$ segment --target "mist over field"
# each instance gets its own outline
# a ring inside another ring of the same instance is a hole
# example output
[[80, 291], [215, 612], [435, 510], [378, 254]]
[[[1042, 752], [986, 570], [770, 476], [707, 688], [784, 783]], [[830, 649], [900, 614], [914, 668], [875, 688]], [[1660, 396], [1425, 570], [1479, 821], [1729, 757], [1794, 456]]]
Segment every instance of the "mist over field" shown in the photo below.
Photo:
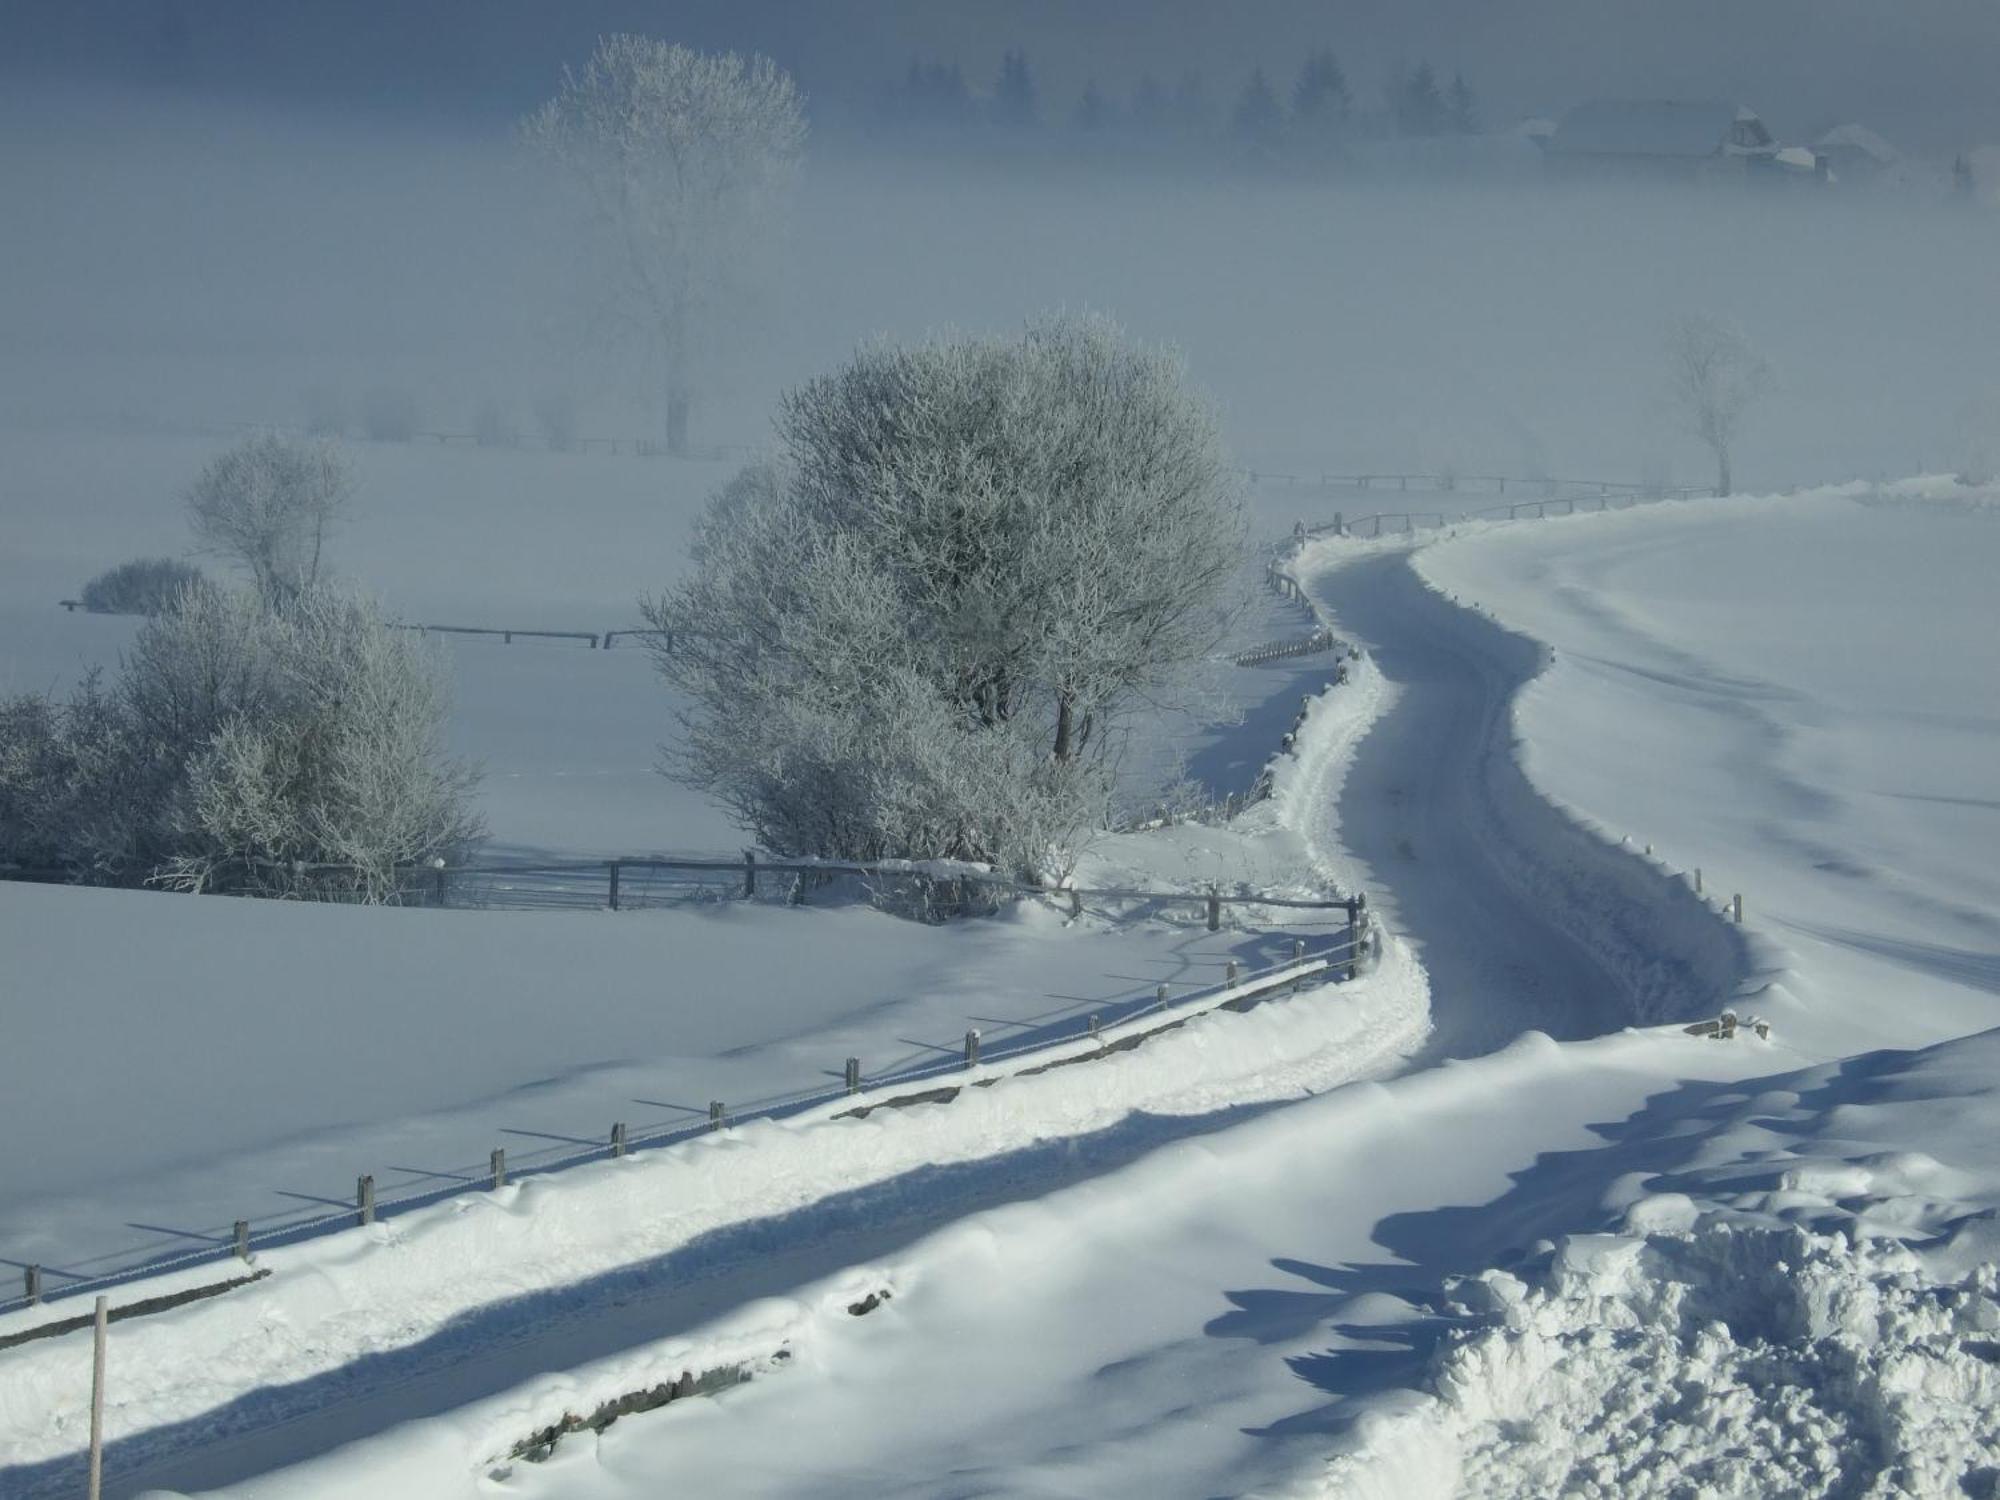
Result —
[[2000, 1494], [2000, 651], [2000, 5], [1956, 0], [0, 0], [0, 1498], [653, 1500], [658, 1494], [924, 1500], [943, 1494], [1448, 1500], [1674, 1493], [1784, 1500]]
[[[1068, 148], [1057, 124], [1052, 147], [1026, 154], [908, 144], [850, 128], [816, 135], [781, 237], [757, 247], [769, 265], [694, 420], [704, 443], [761, 444], [773, 398], [879, 335], [1008, 330], [1053, 307], [1108, 312], [1139, 338], [1179, 345], [1224, 414], [1226, 440], [1245, 467], [1699, 480], [1704, 458], [1664, 405], [1661, 345], [1672, 318], [1702, 310], [1738, 323], [1771, 363], [1775, 383], [1739, 460], [1743, 483], [1773, 486], [1952, 466], [1960, 411], [2000, 382], [1989, 331], [2000, 322], [2000, 218], [1947, 195], [1546, 180], [1532, 143], [1497, 133], [1477, 160], [1364, 149], [1338, 170], [1306, 173]], [[419, 428], [469, 434], [482, 406], [532, 435], [538, 402], [573, 399], [585, 434], [657, 436], [658, 418], [595, 326], [560, 208], [501, 120], [447, 120], [118, 89], [101, 83], [80, 91], [26, 90], [6, 103], [0, 186], [21, 207], [0, 230], [0, 418], [16, 424], [361, 424], [371, 396], [408, 401]]]

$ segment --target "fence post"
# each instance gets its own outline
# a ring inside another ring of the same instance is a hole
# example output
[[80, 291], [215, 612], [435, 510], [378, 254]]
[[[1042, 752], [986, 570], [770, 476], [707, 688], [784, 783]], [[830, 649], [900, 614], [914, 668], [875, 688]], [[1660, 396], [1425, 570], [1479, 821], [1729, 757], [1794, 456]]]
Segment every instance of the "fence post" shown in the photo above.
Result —
[[435, 873], [434, 880], [436, 904], [441, 908], [448, 906], [447, 871], [446, 863], [441, 857], [432, 862]]
[[490, 1166], [491, 1186], [495, 1191], [506, 1186], [506, 1165], [504, 1148], [494, 1148], [490, 1154]]
[[1219, 931], [1221, 907], [1221, 899], [1218, 893], [1211, 891], [1207, 897], [1207, 929], [1211, 932]]
[[709, 1126], [712, 1131], [718, 1131], [724, 1127], [725, 1119], [725, 1107], [723, 1101], [711, 1101], [709, 1105]]
[[1362, 934], [1361, 916], [1362, 902], [1357, 898], [1348, 902], [1348, 928], [1347, 932], [1348, 950], [1347, 979], [1353, 982], [1358, 976], [1358, 967]]
[[1088, 1017], [1088, 1030], [1090, 1037], [1101, 1045], [1102, 1041], [1100, 1017], [1097, 1013], [1090, 1013]]
[[754, 897], [756, 890], [756, 858], [754, 850], [745, 850], [745, 859], [744, 894], [746, 898]]
[[845, 1092], [851, 1095], [859, 1092], [861, 1088], [861, 1065], [858, 1058], [850, 1057], [845, 1060], [844, 1078]]
[[980, 1031], [974, 1027], [966, 1032], [964, 1042], [964, 1063], [967, 1068], [977, 1065], [980, 1059]]
[[1231, 959], [1226, 963], [1225, 976], [1225, 985], [1232, 987], [1239, 983], [1239, 967], [1236, 959]]
[[622, 1121], [613, 1123], [610, 1134], [610, 1153], [614, 1159], [623, 1157], [627, 1150], [627, 1125]]
[[41, 1269], [39, 1265], [28, 1265], [24, 1270], [25, 1298], [28, 1305], [32, 1306], [40, 1303], [42, 1286]]
[[609, 909], [616, 911], [620, 909], [620, 883], [621, 861], [615, 858], [608, 862], [609, 877], [608, 888]]
[[1161, 983], [1156, 986], [1156, 1005], [1162, 1009], [1169, 1003], [1169, 988], [1167, 984]]
[[250, 1258], [250, 1227], [248, 1221], [239, 1220], [234, 1222], [233, 1229], [234, 1252], [237, 1258], [247, 1262]]
[[357, 1199], [358, 1223], [364, 1226], [372, 1224], [375, 1220], [375, 1187], [372, 1175], [361, 1175], [357, 1181]]
[[108, 1295], [99, 1295], [94, 1302], [94, 1323], [93, 1373], [90, 1422], [88, 1492], [89, 1500], [101, 1500], [102, 1489], [103, 1416], [104, 1410], [109, 1303]]
[[1699, 894], [1703, 893], [1703, 877], [1700, 867], [1696, 867], [1693, 872], [1693, 881], [1694, 891]]
[[1735, 923], [1741, 924], [1743, 920], [1743, 896], [1738, 892], [1732, 896], [1732, 918]]

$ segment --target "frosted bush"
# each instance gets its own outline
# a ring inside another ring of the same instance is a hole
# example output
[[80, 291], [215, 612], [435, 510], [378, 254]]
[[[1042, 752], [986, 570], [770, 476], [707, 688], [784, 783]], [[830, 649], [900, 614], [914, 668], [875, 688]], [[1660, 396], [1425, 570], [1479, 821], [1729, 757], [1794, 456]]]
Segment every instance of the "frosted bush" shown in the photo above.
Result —
[[698, 532], [695, 576], [647, 606], [659, 670], [695, 703], [674, 773], [720, 798], [768, 847], [787, 853], [852, 858], [949, 858], [994, 863], [1026, 875], [1058, 867], [1085, 829], [1103, 820], [1124, 719], [1137, 702], [1174, 704], [1226, 629], [1228, 588], [1238, 565], [1242, 522], [1209, 414], [1188, 390], [1177, 359], [1128, 344], [1111, 324], [1090, 318], [1048, 320], [1018, 339], [944, 339], [913, 349], [879, 346], [785, 399], [778, 421], [781, 461], [746, 471], [715, 499]]
[[130, 561], [101, 573], [85, 584], [80, 597], [86, 609], [100, 614], [155, 615], [171, 605], [185, 589], [203, 587], [207, 581], [197, 566], [172, 558], [149, 558]]

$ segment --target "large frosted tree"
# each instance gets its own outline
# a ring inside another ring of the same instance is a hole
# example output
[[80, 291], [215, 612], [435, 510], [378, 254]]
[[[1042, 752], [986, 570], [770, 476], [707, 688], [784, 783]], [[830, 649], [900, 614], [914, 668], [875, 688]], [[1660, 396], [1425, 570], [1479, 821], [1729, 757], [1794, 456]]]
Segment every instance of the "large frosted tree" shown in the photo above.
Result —
[[802, 156], [806, 130], [801, 97], [791, 77], [766, 57], [703, 53], [643, 36], [622, 34], [605, 37], [581, 70], [566, 70], [556, 96], [522, 123], [523, 140], [580, 186], [608, 300], [599, 323], [631, 343], [663, 408], [669, 449], [687, 452], [690, 410], [712, 372], [716, 352], [743, 315], [748, 298], [747, 273]]
[[746, 472], [714, 501], [700, 531], [696, 573], [648, 606], [661, 672], [693, 702], [676, 775], [715, 794], [767, 845], [782, 852], [845, 857], [957, 857], [1034, 873], [1056, 865], [1103, 809], [1129, 713], [1138, 702], [1176, 704], [1222, 635], [1242, 522], [1211, 418], [1172, 355], [1134, 345], [1102, 319], [1057, 318], [1016, 339], [944, 338], [913, 348], [879, 345], [785, 398], [778, 420], [781, 460]]

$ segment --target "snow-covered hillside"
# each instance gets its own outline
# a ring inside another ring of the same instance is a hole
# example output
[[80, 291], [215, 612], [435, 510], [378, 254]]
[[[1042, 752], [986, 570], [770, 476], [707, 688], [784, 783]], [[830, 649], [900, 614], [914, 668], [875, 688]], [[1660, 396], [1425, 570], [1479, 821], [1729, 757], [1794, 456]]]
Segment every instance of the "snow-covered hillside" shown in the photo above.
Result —
[[[1317, 542], [1297, 562], [1321, 606], [1371, 649], [1349, 696], [1239, 835], [1187, 828], [1110, 840], [1098, 872], [1338, 881], [1367, 889], [1398, 940], [1376, 979], [1193, 1027], [1116, 1065], [1018, 1081], [891, 1119], [752, 1129], [571, 1179], [532, 1184], [268, 1257], [270, 1281], [114, 1333], [113, 1485], [265, 1496], [524, 1494], [621, 1500], [672, 1486], [734, 1494], [1271, 1494], [1385, 1496], [1964, 1494], [1997, 1468], [1992, 1347], [2000, 1323], [1993, 915], [1983, 820], [2000, 801], [1992, 665], [1979, 645], [2000, 531], [1987, 496], [1930, 482], [1457, 529], [1423, 545]], [[22, 1455], [11, 1482], [33, 1495], [73, 1482], [75, 1335], [0, 1355], [0, 1410]], [[1139, 947], [1027, 916], [949, 936], [954, 958], [988, 947], [933, 1022], [947, 1036], [978, 995], [1091, 949], [1112, 979], [1145, 979]], [[637, 1393], [743, 1370], [752, 1380], [535, 1447], [533, 1435]], [[862, 928], [866, 912], [687, 916], [758, 941], [779, 922]], [[862, 935], [853, 962], [884, 984], [923, 984], [924, 962]], [[744, 1053], [732, 1066], [848, 1046], [838, 1002], [822, 1033]], [[1681, 1026], [1725, 1005], [1773, 1024], [1718, 1041]], [[1428, 991], [1435, 1036], [1410, 1030], [1397, 975]], [[514, 918], [403, 912], [410, 923]]]

